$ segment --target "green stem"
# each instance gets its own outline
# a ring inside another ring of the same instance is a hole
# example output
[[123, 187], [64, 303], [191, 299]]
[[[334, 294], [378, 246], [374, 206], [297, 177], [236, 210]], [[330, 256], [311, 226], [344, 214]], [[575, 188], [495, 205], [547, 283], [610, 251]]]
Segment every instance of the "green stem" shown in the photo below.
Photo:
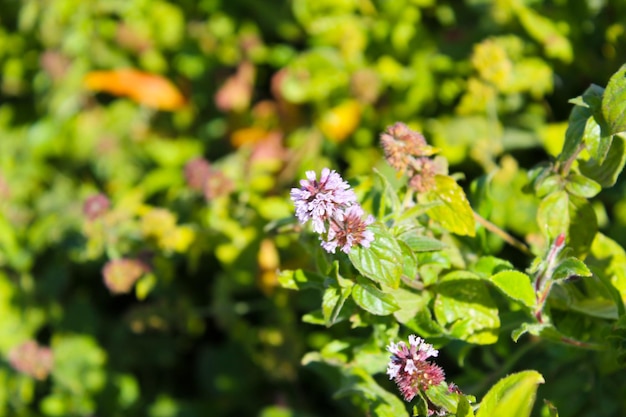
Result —
[[491, 232], [497, 235], [510, 245], [516, 248], [525, 254], [531, 256], [532, 254], [528, 246], [511, 235], [496, 225], [490, 222], [475, 212], [473, 211], [474, 219], [484, 227]]

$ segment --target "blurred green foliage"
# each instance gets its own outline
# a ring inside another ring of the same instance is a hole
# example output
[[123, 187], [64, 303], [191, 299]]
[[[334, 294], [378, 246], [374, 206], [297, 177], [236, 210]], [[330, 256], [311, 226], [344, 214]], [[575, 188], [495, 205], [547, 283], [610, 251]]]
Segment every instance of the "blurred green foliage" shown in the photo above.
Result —
[[[449, 1], [413, 0], [169, 1], [159, 0], [2, 0], [0, 16], [0, 416], [264, 416], [362, 415], [359, 407], [369, 400], [349, 393], [335, 400], [337, 370], [301, 359], [306, 352], [324, 349], [327, 356], [343, 354], [330, 340], [367, 338], [366, 329], [349, 329], [345, 322], [327, 330], [300, 319], [303, 314], [319, 306], [316, 294], [290, 292], [279, 287], [277, 268], [298, 268], [310, 258], [295, 233], [276, 233], [293, 210], [287, 191], [306, 170], [334, 166], [351, 178], [385, 169], [377, 139], [384, 126], [400, 120], [420, 129], [457, 171], [466, 172], [467, 182], [488, 173], [492, 204], [476, 209], [496, 224], [541, 247], [535, 221], [537, 202], [521, 191], [531, 166], [558, 154], [564, 139], [570, 98], [579, 96], [592, 82], [603, 86], [626, 57], [626, 4], [617, 0], [479, 0]], [[529, 345], [516, 354], [511, 341], [501, 336], [499, 343], [480, 349], [457, 341], [449, 346], [449, 372], [465, 391], [481, 396], [498, 377], [517, 369], [539, 369], [545, 379], [561, 381], [538, 391], [556, 405], [563, 416], [612, 416], [626, 413], [615, 368], [601, 355], [548, 344]], [[162, 111], [125, 94], [90, 91], [83, 80], [94, 71], [132, 68], [170, 80], [186, 99], [175, 111]], [[596, 245], [626, 245], [626, 201], [620, 180], [593, 205], [606, 238]], [[117, 280], [131, 279], [132, 292], [117, 295], [103, 279], [105, 265], [125, 258], [137, 263], [134, 275], [118, 270]], [[20, 368], [10, 359], [30, 339], [52, 350], [55, 362], [48, 370], [38, 354], [25, 358], [30, 367]], [[84, 204], [101, 192], [110, 206], [91, 213]], [[494, 254], [507, 250], [498, 238], [486, 237], [483, 243]], [[351, 375], [364, 387], [377, 387], [371, 375]], [[607, 267], [599, 254], [596, 268]], [[45, 379], [32, 369], [47, 369]], [[192, 176], [204, 178], [196, 188]], [[471, 193], [484, 192], [479, 183]]]

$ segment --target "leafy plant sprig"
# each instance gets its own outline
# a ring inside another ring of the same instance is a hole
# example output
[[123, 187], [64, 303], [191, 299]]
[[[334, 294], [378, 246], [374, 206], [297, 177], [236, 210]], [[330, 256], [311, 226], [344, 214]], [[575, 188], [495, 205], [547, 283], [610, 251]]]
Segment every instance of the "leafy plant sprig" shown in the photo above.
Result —
[[[371, 402], [369, 412], [375, 416], [406, 415], [406, 408], [369, 376], [383, 371], [384, 345], [391, 354], [386, 372], [395, 380], [405, 400], [414, 401], [413, 415], [487, 416], [492, 415], [530, 416], [537, 386], [545, 381], [537, 371], [523, 371], [504, 378], [492, 387], [480, 403], [444, 381], [444, 369], [426, 360], [439, 352], [422, 337], [443, 346], [455, 339], [474, 345], [488, 345], [497, 342], [505, 318], [489, 288], [496, 288], [512, 309], [524, 312], [526, 317], [510, 335], [516, 343], [526, 332], [545, 340], [588, 349], [615, 349], [591, 331], [569, 325], [557, 330], [553, 312], [589, 315], [604, 327], [622, 330], [626, 287], [615, 280], [610, 269], [600, 261], [618, 248], [599, 232], [594, 211], [588, 199], [614, 184], [626, 161], [622, 132], [626, 131], [626, 65], [612, 77], [606, 89], [593, 85], [575, 100], [561, 154], [552, 162], [541, 164], [529, 172], [528, 191], [538, 200], [537, 223], [542, 236], [545, 255], [538, 255], [526, 272], [515, 269], [511, 262], [488, 254], [470, 256], [464, 248], [483, 234], [482, 227], [528, 255], [529, 246], [473, 211], [464, 190], [448, 172], [448, 165], [435, 148], [427, 144], [424, 136], [400, 122], [390, 126], [380, 136], [387, 163], [407, 179], [405, 185], [376, 170], [373, 178], [363, 179], [353, 192], [338, 173], [325, 168], [318, 182], [313, 171], [292, 194], [301, 223], [311, 220], [327, 253], [339, 245], [344, 253], [333, 259], [317, 249], [315, 272], [303, 269], [281, 272], [281, 285], [293, 289], [315, 288], [322, 292], [321, 310], [306, 315], [303, 320], [328, 327], [347, 320], [353, 328], [370, 328], [372, 334], [359, 345], [333, 341], [320, 352], [308, 354], [305, 362], [319, 362], [339, 369], [342, 376], [340, 393], [353, 393]], [[400, 333], [400, 325], [420, 335], [410, 335], [408, 344], [395, 342]], [[341, 231], [342, 243], [332, 243], [331, 230]], [[557, 414], [553, 405], [545, 405], [552, 416]], [[540, 253], [542, 245], [535, 242], [533, 253]], [[368, 210], [376, 217], [361, 219]]]

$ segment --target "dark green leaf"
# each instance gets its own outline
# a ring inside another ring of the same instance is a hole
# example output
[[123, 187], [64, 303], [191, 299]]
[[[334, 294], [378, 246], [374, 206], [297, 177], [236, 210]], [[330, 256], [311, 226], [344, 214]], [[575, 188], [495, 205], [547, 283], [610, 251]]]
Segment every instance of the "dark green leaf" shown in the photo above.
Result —
[[358, 306], [375, 315], [388, 315], [400, 309], [392, 295], [383, 292], [379, 289], [371, 282], [361, 277], [357, 277], [357, 281], [352, 290], [352, 297]]
[[349, 258], [353, 264], [362, 275], [374, 281], [394, 288], [398, 288], [403, 270], [403, 252], [400, 246], [394, 237], [380, 224], [374, 223], [368, 227], [374, 234], [374, 239], [369, 248], [358, 246], [353, 247], [349, 254]]
[[608, 83], [602, 101], [602, 113], [610, 130], [609, 133], [614, 134], [626, 131], [626, 65], [623, 65], [611, 78]]
[[583, 141], [587, 120], [593, 115], [593, 111], [587, 103], [591, 101], [593, 97], [597, 98], [601, 98], [604, 90], [600, 87], [592, 84], [582, 95], [578, 103], [585, 103], [585, 106], [578, 104], [571, 111], [565, 136], [565, 142], [561, 153], [557, 159], [561, 162], [565, 162], [576, 155]]
[[606, 159], [602, 162], [592, 158], [586, 161], [580, 162], [580, 170], [582, 174], [595, 181], [605, 188], [613, 186], [616, 182], [619, 175], [622, 171], [626, 162], [626, 150], [625, 141], [622, 135], [618, 134], [613, 137], [611, 145], [607, 153]]
[[535, 401], [536, 392], [538, 385], [545, 382], [541, 374], [535, 371], [524, 371], [510, 375], [502, 379], [491, 388], [485, 396], [482, 401], [476, 417], [512, 416], [519, 417], [529, 417]]

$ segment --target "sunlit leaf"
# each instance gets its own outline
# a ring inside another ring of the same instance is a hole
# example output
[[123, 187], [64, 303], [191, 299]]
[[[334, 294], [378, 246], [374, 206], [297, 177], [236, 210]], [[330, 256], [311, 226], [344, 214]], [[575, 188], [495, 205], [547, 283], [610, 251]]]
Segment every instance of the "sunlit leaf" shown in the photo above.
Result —
[[538, 208], [537, 215], [537, 221], [539, 226], [548, 237], [552, 239], [562, 233], [567, 232], [570, 222], [568, 207], [569, 200], [566, 191], [558, 191], [549, 195], [542, 200]]
[[614, 134], [626, 131], [626, 65], [623, 65], [610, 79], [607, 85], [602, 101], [602, 113], [610, 130], [609, 134]]
[[475, 223], [472, 209], [462, 188], [458, 185], [454, 179], [448, 176], [435, 175], [435, 188], [421, 196], [424, 202], [440, 202], [443, 204], [430, 208], [427, 213], [431, 218], [439, 223], [448, 230], [456, 234], [471, 236], [475, 236]]
[[489, 344], [497, 342], [500, 323], [497, 307], [490, 294], [485, 282], [481, 280], [474, 274], [468, 272], [450, 273], [436, 287], [437, 296], [435, 301], [434, 312], [438, 322], [449, 329], [450, 334], [454, 337], [476, 344]]
[[504, 377], [490, 389], [482, 400], [476, 417], [510, 416], [521, 417], [529, 417], [535, 401], [536, 392], [538, 385], [545, 382], [541, 374], [535, 371], [524, 371]]
[[361, 106], [357, 100], [348, 100], [330, 109], [323, 113], [318, 123], [319, 128], [326, 137], [335, 142], [341, 142], [345, 140], [355, 131], [359, 124], [361, 117]]
[[573, 257], [569, 257], [569, 258], [562, 260], [553, 272], [552, 279], [557, 280], [562, 280], [570, 278], [574, 276], [587, 277], [591, 276], [592, 274], [584, 263], [578, 259]]
[[374, 223], [368, 227], [374, 234], [374, 240], [368, 248], [357, 246], [353, 247], [349, 254], [350, 259], [359, 272], [366, 277], [374, 281], [394, 288], [398, 287], [403, 270], [403, 252], [400, 246], [394, 237], [380, 224]]
[[489, 278], [490, 283], [491, 282], [510, 299], [517, 301], [530, 308], [534, 307], [536, 303], [536, 296], [529, 276], [519, 271], [510, 270], [499, 272]]
[[599, 193], [602, 188], [600, 184], [593, 180], [582, 175], [572, 174], [567, 177], [567, 181], [565, 185], [566, 190], [570, 193], [582, 197], [589, 198], [593, 197]]

